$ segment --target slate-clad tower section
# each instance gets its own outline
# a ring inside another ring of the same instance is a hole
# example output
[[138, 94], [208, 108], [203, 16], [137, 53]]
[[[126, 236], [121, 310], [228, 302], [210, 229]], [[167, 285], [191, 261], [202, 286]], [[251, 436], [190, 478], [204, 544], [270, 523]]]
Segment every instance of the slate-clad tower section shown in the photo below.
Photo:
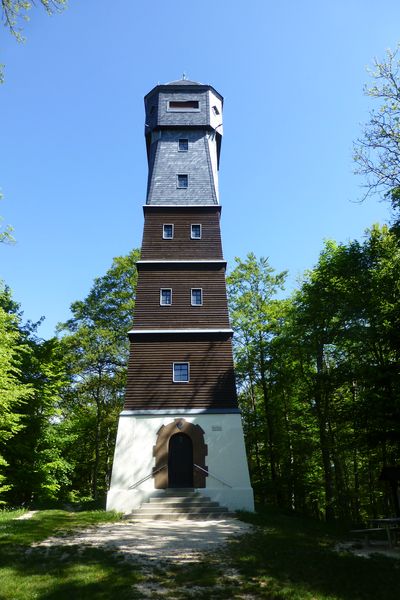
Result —
[[253, 496], [249, 480], [241, 422], [237, 402], [231, 344], [232, 334], [228, 314], [225, 278], [226, 263], [223, 257], [220, 232], [220, 208], [218, 193], [218, 171], [221, 145], [223, 97], [211, 86], [184, 80], [156, 86], [145, 98], [145, 135], [149, 169], [141, 259], [137, 264], [139, 274], [133, 327], [129, 333], [131, 345], [124, 410], [120, 418], [111, 486], [108, 496], [107, 508], [127, 512], [135, 508], [155, 490], [171, 487], [194, 487], [231, 508], [253, 510]]

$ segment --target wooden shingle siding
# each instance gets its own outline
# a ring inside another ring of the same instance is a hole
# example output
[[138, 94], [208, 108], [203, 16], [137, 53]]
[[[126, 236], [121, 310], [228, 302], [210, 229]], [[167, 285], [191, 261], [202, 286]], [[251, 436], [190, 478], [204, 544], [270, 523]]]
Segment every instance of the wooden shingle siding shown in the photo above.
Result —
[[[155, 88], [145, 97], [146, 111], [145, 130], [149, 170], [141, 259], [137, 265], [138, 279], [133, 327], [130, 336], [131, 348], [128, 368], [125, 410], [180, 409], [184, 408], [217, 409], [237, 408], [230, 329], [226, 294], [225, 273], [220, 230], [220, 207], [218, 203], [218, 166], [222, 129], [222, 98], [213, 88], [184, 80]], [[190, 378], [188, 382], [173, 382], [173, 362], [179, 363], [190, 362]], [[160, 305], [160, 289], [170, 289], [172, 293], [172, 305]], [[202, 304], [193, 306], [191, 300], [191, 289], [201, 290]], [[163, 224], [173, 225], [173, 239], [163, 239]], [[201, 239], [191, 239], [191, 225], [201, 225]], [[178, 187], [178, 175], [187, 176], [188, 186]], [[179, 152], [179, 142], [181, 138], [188, 140], [187, 150]], [[178, 102], [193, 102], [192, 106], [179, 106]], [[212, 111], [214, 104], [219, 110]]]
[[[149, 335], [131, 335], [131, 349], [128, 370], [127, 386], [124, 410], [144, 409], [151, 410], [173, 408], [236, 408], [237, 404], [232, 355], [231, 341], [229, 336], [215, 335], [212, 339], [199, 335], [168, 335], [161, 339], [157, 336]], [[172, 383], [172, 368], [173, 362], [190, 362], [190, 381], [186, 383]]]
[[[141, 256], [142, 260], [167, 259], [175, 260], [184, 259], [190, 260], [197, 259], [223, 259], [220, 229], [220, 211], [215, 209], [187, 208], [167, 208], [161, 209], [145, 208], [145, 220]], [[163, 224], [170, 223], [174, 225], [174, 238], [166, 240], [162, 237]], [[191, 239], [191, 224], [202, 224], [202, 239]]]
[[[199, 327], [210, 328], [229, 328], [229, 322], [226, 293], [225, 278], [225, 269], [219, 265], [190, 265], [190, 269], [180, 264], [168, 265], [146, 265], [146, 271], [142, 266], [139, 272], [134, 318], [134, 327], [146, 329], [151, 328], [159, 329], [194, 328]], [[191, 288], [201, 288], [203, 292], [203, 304], [199, 306], [191, 306]], [[172, 304], [168, 306], [160, 305], [160, 288], [172, 289]]]

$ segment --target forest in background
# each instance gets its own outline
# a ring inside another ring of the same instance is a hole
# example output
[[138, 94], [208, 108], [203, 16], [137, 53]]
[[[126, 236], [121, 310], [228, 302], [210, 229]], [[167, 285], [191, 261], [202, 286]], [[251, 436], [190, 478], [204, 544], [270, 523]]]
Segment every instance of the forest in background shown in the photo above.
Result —
[[[231, 321], [235, 332], [234, 341], [235, 366], [251, 475], [257, 501], [331, 520], [337, 518], [360, 522], [371, 516], [391, 514], [397, 509], [388, 484], [379, 479], [383, 467], [400, 466], [400, 216], [400, 65], [395, 52], [388, 52], [384, 63], [375, 62], [374, 85], [365, 91], [380, 103], [355, 145], [356, 170], [365, 176], [366, 194], [377, 193], [391, 204], [394, 216], [391, 225], [373, 225], [362, 240], [345, 243], [326, 242], [315, 267], [308, 271], [290, 297], [281, 299], [287, 273], [276, 273], [266, 259], [249, 254], [245, 259], [238, 259], [227, 279]], [[139, 251], [135, 249], [126, 256], [116, 258], [105, 275], [96, 279], [86, 299], [72, 303], [70, 320], [59, 325], [56, 338], [44, 341], [37, 334], [39, 323], [24, 322], [22, 308], [14, 301], [6, 283], [0, 289], [0, 503], [11, 506], [48, 506], [55, 502], [102, 505], [109, 485], [119, 412], [122, 408], [125, 385], [128, 342], [126, 334], [132, 323]], [[0, 232], [0, 241], [11, 242], [11, 231]]]

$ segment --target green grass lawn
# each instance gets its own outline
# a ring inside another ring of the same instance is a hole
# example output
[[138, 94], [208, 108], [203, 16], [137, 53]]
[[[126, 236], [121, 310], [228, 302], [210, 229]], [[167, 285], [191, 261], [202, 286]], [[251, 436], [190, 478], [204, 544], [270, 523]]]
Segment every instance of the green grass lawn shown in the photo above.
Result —
[[329, 525], [291, 515], [287, 516], [272, 511], [259, 515], [246, 515], [244, 519], [260, 526], [257, 532], [246, 536], [230, 547], [229, 555], [233, 565], [239, 570], [249, 590], [255, 590], [260, 598], [336, 600], [393, 600], [400, 597], [400, 560], [376, 555], [371, 558], [361, 558], [347, 552], [338, 553], [332, 550], [337, 541], [345, 539], [349, 531], [337, 525]]
[[345, 533], [337, 527], [329, 527], [318, 522], [269, 510], [257, 515], [242, 514], [242, 519], [257, 525], [255, 531], [233, 540], [219, 552], [204, 556], [201, 562], [192, 564], [164, 563], [151, 567], [128, 561], [101, 549], [76, 547], [30, 548], [30, 544], [54, 535], [99, 523], [119, 520], [118, 515], [101, 511], [70, 513], [63, 511], [40, 511], [31, 520], [18, 521], [13, 518], [22, 512], [0, 512], [0, 600], [95, 600], [148, 598], [197, 599], [211, 600], [228, 599], [309, 600], [394, 600], [400, 597], [400, 560], [375, 556], [369, 559], [359, 558], [347, 553], [337, 553], [332, 550], [337, 539], [344, 539]]
[[28, 520], [14, 520], [24, 511], [8, 511], [0, 512], [0, 600], [108, 600], [112, 598], [122, 600], [141, 597], [132, 592], [132, 585], [142, 578], [138, 571], [122, 562], [120, 558], [102, 550], [88, 548], [78, 552], [77, 547], [35, 548], [29, 549], [31, 543], [40, 541], [50, 536], [101, 523], [119, 520], [121, 516], [103, 511], [80, 512], [74, 513], [57, 510], [41, 511]]

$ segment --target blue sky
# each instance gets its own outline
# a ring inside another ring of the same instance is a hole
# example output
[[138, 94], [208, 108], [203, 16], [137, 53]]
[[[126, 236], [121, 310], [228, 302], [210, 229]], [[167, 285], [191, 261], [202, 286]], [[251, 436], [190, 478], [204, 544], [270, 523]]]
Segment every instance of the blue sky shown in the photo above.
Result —
[[388, 206], [376, 197], [360, 204], [362, 180], [353, 174], [352, 142], [359, 134], [373, 101], [363, 96], [363, 85], [368, 82], [367, 66], [399, 42], [400, 4], [397, 0], [357, 0], [321, 2], [317, 0], [274, 2], [259, 0], [222, 2], [206, 0], [195, 3], [178, 0], [143, 2], [131, 0], [86, 0], [82, 2], [71, 0], [68, 10], [50, 18], [39, 8], [31, 10], [31, 19], [25, 28], [26, 43], [20, 45], [3, 29], [0, 35], [0, 62], [5, 63], [6, 82], [0, 87], [0, 187], [4, 195], [0, 212], [15, 228], [16, 246], [0, 246], [0, 277], [10, 286], [29, 320], [46, 317], [39, 334], [50, 338], [57, 322], [68, 319], [70, 302], [86, 297], [94, 277], [104, 274], [114, 257], [141, 245], [147, 169], [143, 131], [143, 97], [155, 84], [178, 79], [184, 71], [190, 79], [214, 85], [225, 97], [220, 183], [224, 253], [232, 267], [234, 256], [244, 257], [249, 250], [269, 258], [275, 270], [289, 270], [288, 290], [292, 288], [303, 271], [314, 266], [326, 237], [342, 241], [361, 237], [368, 225], [389, 220]]

